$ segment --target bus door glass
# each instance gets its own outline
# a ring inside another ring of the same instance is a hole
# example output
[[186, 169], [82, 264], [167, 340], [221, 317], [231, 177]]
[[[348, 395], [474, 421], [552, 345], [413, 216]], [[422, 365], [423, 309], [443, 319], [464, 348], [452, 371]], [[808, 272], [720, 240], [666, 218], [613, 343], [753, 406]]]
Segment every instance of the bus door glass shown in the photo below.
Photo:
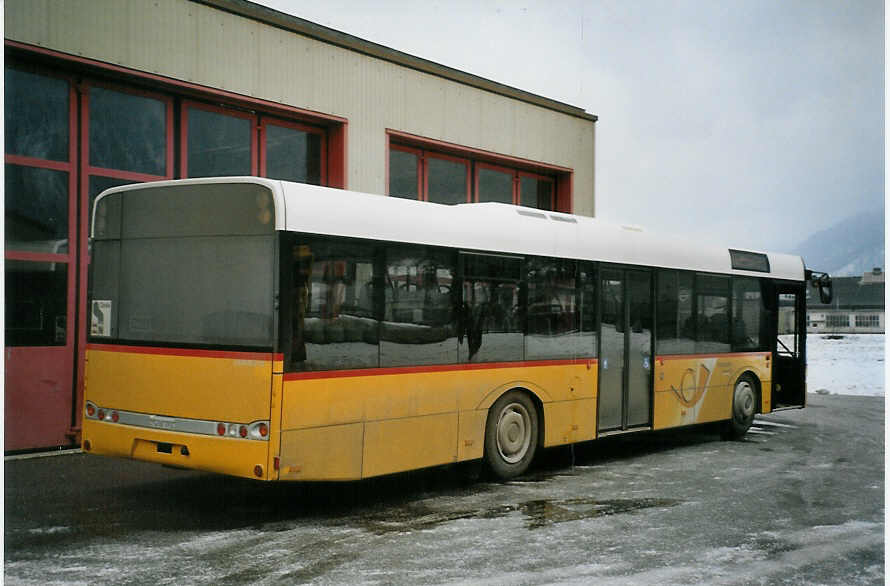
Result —
[[772, 401], [773, 408], [800, 407], [805, 404], [805, 343], [806, 337], [805, 322], [804, 295], [803, 286], [777, 286], [776, 306], [778, 311], [777, 330], [773, 352], [774, 363]]
[[648, 426], [651, 420], [652, 383], [651, 378], [652, 327], [653, 323], [652, 310], [651, 272], [642, 270], [621, 270], [607, 269], [602, 272], [601, 285], [602, 306], [598, 420], [598, 431], [615, 431]]

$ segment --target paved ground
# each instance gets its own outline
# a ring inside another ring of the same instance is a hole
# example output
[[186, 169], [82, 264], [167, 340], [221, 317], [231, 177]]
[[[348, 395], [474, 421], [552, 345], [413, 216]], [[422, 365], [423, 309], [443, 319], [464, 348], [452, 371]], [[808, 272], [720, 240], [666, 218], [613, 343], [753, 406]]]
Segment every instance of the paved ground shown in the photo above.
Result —
[[344, 485], [269, 485], [92, 456], [76, 455], [5, 462], [5, 579], [9, 584], [86, 583], [178, 584], [279, 583], [526, 583], [881, 584], [884, 580], [884, 403], [882, 398], [810, 395], [810, 408], [761, 417], [745, 442], [724, 442], [710, 429], [612, 439], [546, 453], [529, 476], [503, 485], [469, 478], [467, 468], [446, 468]]

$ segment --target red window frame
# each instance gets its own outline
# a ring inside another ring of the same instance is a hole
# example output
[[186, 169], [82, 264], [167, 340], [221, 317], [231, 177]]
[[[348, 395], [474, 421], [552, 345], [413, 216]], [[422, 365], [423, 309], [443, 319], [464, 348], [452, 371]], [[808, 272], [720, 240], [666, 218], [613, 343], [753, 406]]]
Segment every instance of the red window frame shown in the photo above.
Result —
[[68, 83], [68, 161], [61, 161], [4, 153], [5, 164], [59, 171], [68, 173], [68, 214], [67, 223], [68, 253], [55, 253], [39, 252], [11, 249], [4, 245], [4, 259], [11, 260], [41, 262], [55, 262], [68, 264], [67, 287], [67, 313], [69, 322], [66, 334], [66, 347], [74, 342], [74, 329], [75, 303], [74, 286], [77, 276], [74, 269], [80, 235], [78, 230], [77, 179], [77, 107], [78, 103], [76, 81], [73, 77], [59, 74], [39, 68], [19, 67], [9, 64], [5, 67], [47, 77], [64, 80]]
[[471, 179], [471, 161], [465, 158], [429, 151], [423, 151], [422, 159], [423, 183], [422, 201], [429, 201], [429, 174], [428, 159], [439, 159], [463, 164], [465, 168], [465, 179], [466, 203], [472, 202]]
[[518, 171], [514, 168], [482, 162], [474, 162], [474, 178], [473, 201], [479, 203], [479, 176], [481, 170], [486, 169], [506, 174], [511, 177], [511, 197], [513, 205], [518, 205], [519, 199], [519, 194]]
[[321, 141], [320, 146], [320, 185], [328, 185], [328, 145], [327, 134], [324, 129], [299, 122], [280, 119], [275, 117], [260, 115], [257, 127], [262, 138], [259, 142], [259, 175], [263, 177], [267, 177], [267, 150], [268, 146], [266, 136], [266, 127], [271, 125], [298, 130], [304, 132], [318, 135]]
[[418, 200], [429, 202], [426, 157], [452, 158], [469, 163], [472, 173], [469, 178], [467, 202], [478, 201], [478, 173], [475, 168], [491, 168], [508, 171], [514, 175], [514, 189], [513, 204], [518, 205], [520, 201], [520, 180], [523, 176], [546, 180], [552, 184], [551, 197], [551, 210], [572, 214], [573, 184], [574, 171], [570, 168], [519, 158], [429, 138], [391, 129], [386, 129], [386, 194], [389, 195], [389, 152], [394, 149], [421, 154], [421, 159], [423, 182], [420, 187]]
[[198, 109], [238, 118], [250, 120], [250, 162], [251, 168], [250, 175], [258, 175], [258, 115], [237, 110], [190, 100], [183, 100], [180, 107], [180, 177], [188, 179], [188, 112], [190, 108]]

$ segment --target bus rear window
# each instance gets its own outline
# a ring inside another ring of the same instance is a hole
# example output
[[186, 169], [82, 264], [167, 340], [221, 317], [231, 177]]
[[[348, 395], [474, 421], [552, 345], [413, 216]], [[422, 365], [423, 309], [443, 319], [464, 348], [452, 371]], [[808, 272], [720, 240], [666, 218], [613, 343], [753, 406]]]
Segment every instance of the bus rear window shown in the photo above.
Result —
[[95, 229], [104, 228], [105, 238], [97, 237], [93, 243], [91, 265], [90, 335], [93, 340], [208, 346], [267, 348], [273, 345], [274, 240], [271, 193], [261, 186], [246, 184], [222, 185], [204, 184], [134, 190], [103, 197], [96, 211]]
[[94, 239], [207, 236], [216, 235], [247, 235], [270, 234], [274, 231], [274, 206], [271, 193], [267, 187], [250, 183], [198, 184], [143, 188], [108, 195], [99, 200], [94, 221]]

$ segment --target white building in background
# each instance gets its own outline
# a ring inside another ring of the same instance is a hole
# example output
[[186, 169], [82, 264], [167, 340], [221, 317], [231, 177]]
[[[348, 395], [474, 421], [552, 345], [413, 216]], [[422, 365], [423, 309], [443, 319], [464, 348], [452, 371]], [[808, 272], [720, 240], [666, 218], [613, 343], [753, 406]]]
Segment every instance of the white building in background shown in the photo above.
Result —
[[833, 298], [830, 304], [822, 304], [812, 289], [808, 290], [808, 333], [885, 333], [885, 325], [884, 273], [881, 268], [876, 268], [860, 277], [833, 277]]

